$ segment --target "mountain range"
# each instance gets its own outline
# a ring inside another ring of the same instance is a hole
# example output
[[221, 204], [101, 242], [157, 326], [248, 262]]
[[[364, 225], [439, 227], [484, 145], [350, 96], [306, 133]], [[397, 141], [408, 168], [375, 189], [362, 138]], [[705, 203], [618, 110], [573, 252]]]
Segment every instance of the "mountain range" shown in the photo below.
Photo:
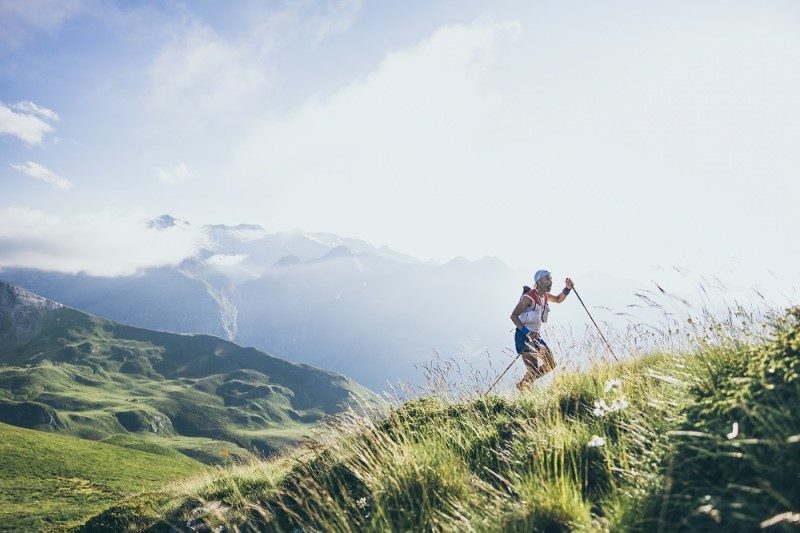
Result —
[[[21, 268], [0, 269], [0, 278], [75, 308], [133, 326], [176, 333], [204, 333], [277, 354], [295, 362], [303, 362], [345, 374], [377, 391], [400, 381], [419, 383], [424, 379], [420, 368], [436, 356], [476, 357], [489, 348], [507, 344], [505, 332], [510, 326], [507, 309], [521, 290], [515, 273], [498, 259], [488, 257], [474, 262], [460, 257], [442, 265], [426, 263], [386, 247], [326, 233], [268, 232], [258, 225], [242, 224], [236, 226], [212, 225], [202, 227], [208, 243], [196, 255], [174, 266], [151, 268], [131, 276], [105, 277]], [[157, 230], [188, 223], [164, 214], [150, 223]]]
[[133, 435], [208, 462], [220, 459], [221, 449], [235, 455], [253, 451], [268, 454], [300, 439], [321, 419], [375, 398], [371, 392], [349, 378], [311, 366], [294, 364], [252, 348], [244, 348], [224, 339], [204, 334], [187, 335], [147, 330], [94, 316], [52, 301], [15, 286], [0, 281], [0, 422], [28, 428], [61, 432], [96, 441], [123, 435]]

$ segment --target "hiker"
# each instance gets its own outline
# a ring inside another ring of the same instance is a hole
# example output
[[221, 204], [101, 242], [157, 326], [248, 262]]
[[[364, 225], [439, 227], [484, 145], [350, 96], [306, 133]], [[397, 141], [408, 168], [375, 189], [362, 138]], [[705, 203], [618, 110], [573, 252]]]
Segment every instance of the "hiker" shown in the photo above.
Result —
[[[521, 355], [526, 367], [527, 371], [521, 382], [516, 386], [521, 390], [527, 388], [537, 379], [554, 369], [555, 362], [551, 351], [540, 334], [542, 324], [546, 322], [549, 312], [549, 302], [561, 303], [571, 291], [574, 285], [570, 278], [566, 278], [565, 287], [557, 296], [549, 293], [552, 287], [552, 278], [550, 272], [546, 270], [540, 270], [535, 273], [534, 278], [535, 285], [533, 289], [525, 286], [521, 297], [510, 318], [516, 327], [515, 336], [515, 346], [517, 353]], [[539, 362], [540, 356], [542, 360], [541, 366]]]

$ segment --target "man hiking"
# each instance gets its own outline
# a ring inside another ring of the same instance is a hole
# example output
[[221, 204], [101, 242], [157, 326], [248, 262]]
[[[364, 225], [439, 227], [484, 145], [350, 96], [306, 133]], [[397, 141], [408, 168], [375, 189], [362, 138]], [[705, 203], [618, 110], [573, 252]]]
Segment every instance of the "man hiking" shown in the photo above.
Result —
[[[540, 335], [541, 325], [547, 321], [549, 310], [549, 302], [561, 303], [571, 291], [574, 285], [570, 277], [565, 279], [565, 288], [557, 295], [549, 294], [553, 282], [550, 272], [546, 270], [538, 270], [534, 276], [535, 287], [531, 290], [526, 286], [518, 304], [514, 309], [510, 318], [516, 327], [515, 336], [515, 346], [517, 353], [521, 356], [528, 370], [522, 380], [517, 386], [521, 390], [530, 386], [535, 380], [554, 369], [555, 363], [552, 353], [544, 340]], [[540, 356], [542, 360], [541, 366], [539, 362]]]

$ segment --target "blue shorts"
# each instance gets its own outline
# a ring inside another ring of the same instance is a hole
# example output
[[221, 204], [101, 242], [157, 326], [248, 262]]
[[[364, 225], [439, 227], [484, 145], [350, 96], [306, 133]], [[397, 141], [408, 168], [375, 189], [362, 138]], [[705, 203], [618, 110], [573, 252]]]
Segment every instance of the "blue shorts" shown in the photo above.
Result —
[[[531, 348], [536, 351], [540, 350], [543, 347], [547, 347], [546, 342], [540, 336], [532, 341], [530, 341], [518, 328], [515, 332], [514, 338], [516, 351], [519, 354], [526, 351], [532, 351]], [[530, 347], [526, 346], [527, 343]]]

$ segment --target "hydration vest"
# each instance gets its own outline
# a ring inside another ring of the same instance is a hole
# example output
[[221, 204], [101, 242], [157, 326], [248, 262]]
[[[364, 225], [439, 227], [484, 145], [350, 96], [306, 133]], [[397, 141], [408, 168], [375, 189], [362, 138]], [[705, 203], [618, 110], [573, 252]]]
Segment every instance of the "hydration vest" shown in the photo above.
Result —
[[532, 331], [539, 332], [543, 323], [547, 322], [549, 310], [548, 300], [549, 296], [546, 292], [542, 298], [534, 288], [523, 295], [523, 298], [528, 297], [532, 301], [529, 307], [522, 313], [518, 317], [521, 322]]

